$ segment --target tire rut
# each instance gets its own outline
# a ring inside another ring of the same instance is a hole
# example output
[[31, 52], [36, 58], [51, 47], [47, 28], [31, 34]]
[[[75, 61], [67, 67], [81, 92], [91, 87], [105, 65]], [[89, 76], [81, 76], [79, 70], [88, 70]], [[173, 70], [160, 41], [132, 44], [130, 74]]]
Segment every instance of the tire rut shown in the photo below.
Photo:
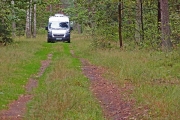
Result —
[[127, 93], [128, 93], [133, 90], [133, 86], [129, 84], [124, 84], [124, 87], [121, 88], [107, 80], [103, 78], [102, 74], [103, 74], [105, 70], [104, 68], [93, 65], [91, 65], [88, 61], [84, 59], [80, 59], [82, 64], [82, 68], [83, 72], [91, 82], [91, 89], [95, 97], [96, 97], [100, 104], [103, 110], [104, 115], [106, 119], [115, 120], [123, 120], [132, 119], [130, 120], [136, 119], [135, 113], [133, 112], [133, 108], [135, 101], [133, 100], [128, 100], [128, 101], [124, 99], [126, 97], [127, 99]]
[[[33, 98], [33, 95], [31, 94], [32, 90], [38, 86], [38, 82], [34, 77], [30, 77], [25, 87], [26, 93], [26, 94], [19, 96], [20, 97], [16, 100], [12, 102], [8, 105], [8, 109], [6, 110], [4, 110], [0, 111], [0, 119], [3, 120], [22, 120], [24, 117], [26, 110], [26, 106], [29, 101]], [[36, 78], [39, 77], [41, 77], [46, 69], [49, 65], [51, 61], [52, 55], [53, 54], [49, 54], [47, 60], [45, 60], [41, 61], [41, 66], [38, 73], [37, 72]]]

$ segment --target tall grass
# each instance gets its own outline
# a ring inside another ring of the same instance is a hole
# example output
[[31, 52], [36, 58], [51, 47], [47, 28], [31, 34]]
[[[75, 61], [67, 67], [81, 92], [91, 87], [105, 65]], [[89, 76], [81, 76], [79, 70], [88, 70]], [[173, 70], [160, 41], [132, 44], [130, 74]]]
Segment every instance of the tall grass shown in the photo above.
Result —
[[105, 67], [108, 71], [103, 75], [107, 78], [120, 86], [124, 85], [124, 83], [130, 83], [135, 87], [131, 96], [136, 99], [137, 107], [146, 107], [149, 111], [144, 113], [144, 116], [142, 116], [142, 119], [171, 119], [175, 120], [180, 119], [180, 115], [178, 114], [180, 111], [180, 72], [179, 74], [180, 68], [180, 57], [179, 50], [175, 50], [169, 53], [165, 53], [160, 51], [148, 50], [140, 50], [136, 49], [132, 50], [128, 50], [128, 48], [123, 50], [117, 49], [96, 49], [90, 44], [94, 41], [86, 36], [80, 35], [82, 36], [75, 36], [74, 42], [72, 44], [76, 54], [81, 58], [85, 58], [89, 59], [91, 63]]

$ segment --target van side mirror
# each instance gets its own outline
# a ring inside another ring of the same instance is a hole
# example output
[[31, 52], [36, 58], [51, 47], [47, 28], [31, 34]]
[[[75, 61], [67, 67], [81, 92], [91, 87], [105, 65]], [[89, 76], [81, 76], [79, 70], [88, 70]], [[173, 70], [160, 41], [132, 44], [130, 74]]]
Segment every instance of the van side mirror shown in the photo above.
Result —
[[46, 25], [45, 30], [48, 30], [48, 27]]
[[73, 27], [70, 27], [70, 30], [73, 30]]

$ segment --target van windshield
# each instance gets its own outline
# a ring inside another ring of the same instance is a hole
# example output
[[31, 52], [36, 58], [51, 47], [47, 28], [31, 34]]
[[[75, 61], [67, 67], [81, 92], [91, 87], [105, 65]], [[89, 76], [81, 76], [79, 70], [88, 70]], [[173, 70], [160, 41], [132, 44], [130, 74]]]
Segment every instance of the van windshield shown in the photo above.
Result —
[[53, 22], [49, 23], [49, 28], [52, 29], [68, 29], [69, 25], [68, 26], [68, 22]]

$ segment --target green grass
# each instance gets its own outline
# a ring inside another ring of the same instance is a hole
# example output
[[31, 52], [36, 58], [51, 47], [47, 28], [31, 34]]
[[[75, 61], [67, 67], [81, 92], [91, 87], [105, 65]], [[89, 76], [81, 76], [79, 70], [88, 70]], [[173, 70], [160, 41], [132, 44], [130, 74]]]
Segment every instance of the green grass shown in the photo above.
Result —
[[23, 86], [26, 84], [31, 75], [32, 75], [38, 72], [40, 66], [40, 62], [42, 59], [46, 59], [47, 55], [50, 51], [51, 47], [48, 45], [43, 41], [41, 36], [40, 36], [36, 39], [40, 39], [42, 41], [39, 41], [32, 39], [18, 38], [14, 43], [10, 45], [5, 47], [1, 47], [0, 56], [0, 83], [0, 110], [7, 108], [7, 104], [12, 101], [18, 98], [20, 95], [25, 93], [25, 90]]
[[178, 49], [168, 53], [164, 53], [159, 51], [143, 50], [135, 50], [104, 49], [96, 49], [92, 47], [92, 38], [82, 35], [72, 34], [72, 41], [70, 44], [61, 42], [51, 44], [46, 43], [45, 36], [39, 36], [36, 40], [30, 39], [29, 40], [22, 38], [18, 40], [14, 43], [6, 47], [1, 47], [0, 56], [1, 54], [0, 63], [0, 74], [0, 109], [5, 109], [8, 103], [13, 100], [18, 98], [19, 95], [24, 94], [25, 91], [23, 87], [26, 83], [29, 77], [37, 73], [39, 69], [41, 60], [46, 59], [48, 54], [51, 53], [53, 57], [50, 65], [41, 77], [37, 78], [39, 85], [32, 93], [34, 96], [33, 100], [28, 105], [28, 111], [26, 114], [25, 119], [29, 119], [31, 120], [36, 119], [40, 120], [43, 119], [47, 120], [51, 119], [78, 120], [99, 120], [103, 119], [102, 111], [97, 101], [92, 94], [89, 88], [90, 86], [90, 82], [82, 73], [81, 64], [78, 58], [74, 58], [69, 51], [73, 50], [76, 56], [87, 59], [93, 64], [104, 67], [106, 70], [104, 77], [118, 85], [120, 87], [127, 83], [131, 84], [134, 88], [130, 97], [136, 99], [136, 107], [144, 107], [148, 109], [148, 112], [141, 116], [141, 119], [174, 120], [180, 119], [180, 72], [180, 55]]
[[180, 119], [180, 115], [178, 114], [180, 111], [180, 72], [179, 74], [180, 68], [180, 57], [179, 50], [175, 50], [171, 52], [167, 53], [162, 52], [158, 51], [145, 50], [141, 50], [133, 49], [135, 50], [122, 49], [124, 50], [116, 49], [93, 49], [92, 42], [91, 38], [86, 38], [88, 37], [82, 35], [78, 35], [72, 44], [74, 49], [75, 54], [81, 58], [85, 58], [89, 60], [93, 64], [97, 65], [102, 66], [107, 69], [104, 75], [107, 79], [112, 81], [121, 87], [125, 83], [130, 83], [135, 87], [131, 96], [129, 97], [136, 99], [136, 103], [137, 107], [148, 107], [149, 110], [145, 116], [142, 116], [142, 119], [171, 119], [176, 120]]
[[53, 53], [53, 57], [51, 65], [47, 70], [43, 76], [39, 80], [39, 86], [35, 92], [34, 94], [35, 94], [34, 98], [29, 104], [29, 109], [25, 119], [32, 119], [30, 120], [36, 119], [51, 120], [49, 119], [56, 120], [102, 120], [104, 119], [102, 113], [102, 111], [98, 103], [92, 94], [89, 88], [90, 86], [89, 80], [82, 74], [81, 65], [79, 59], [73, 57], [70, 53], [70, 45], [72, 44], [64, 43], [59, 42], [61, 43], [56, 43], [54, 44]]
[[[89, 88], [90, 86], [89, 80], [82, 74], [81, 65], [80, 60], [71, 56], [70, 49], [70, 44], [61, 42], [53, 43], [55, 44], [46, 43], [45, 38], [45, 34], [35, 39], [29, 39], [21, 38], [17, 39], [14, 43], [6, 47], [2, 47], [0, 54], [2, 56], [0, 60], [0, 70], [4, 72], [0, 72], [0, 110], [7, 109], [7, 105], [14, 100], [18, 99], [19, 95], [25, 94], [25, 89], [24, 87], [30, 77], [34, 77], [38, 82], [38, 87], [31, 92], [34, 96], [33, 100], [28, 103], [28, 110], [26, 114], [24, 119], [31, 119], [29, 120], [38, 119], [48, 119], [46, 120], [55, 119], [79, 119], [88, 120], [93, 119], [103, 120], [102, 111], [97, 101], [92, 94]], [[41, 60], [46, 60], [49, 53], [53, 55], [50, 65], [46, 70], [43, 76], [37, 77], [38, 71], [41, 65]]]

